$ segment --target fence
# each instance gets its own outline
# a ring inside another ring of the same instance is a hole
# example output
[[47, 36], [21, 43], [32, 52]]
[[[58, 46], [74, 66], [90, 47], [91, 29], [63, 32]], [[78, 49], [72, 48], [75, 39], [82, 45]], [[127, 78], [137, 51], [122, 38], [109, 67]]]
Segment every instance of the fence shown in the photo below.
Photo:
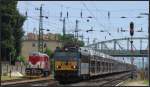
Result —
[[4, 62], [6, 63], [2, 63], [2, 75], [12, 72], [19, 72], [24, 75], [25, 73], [25, 68], [26, 66], [22, 64], [14, 65], [9, 65], [11, 64]]

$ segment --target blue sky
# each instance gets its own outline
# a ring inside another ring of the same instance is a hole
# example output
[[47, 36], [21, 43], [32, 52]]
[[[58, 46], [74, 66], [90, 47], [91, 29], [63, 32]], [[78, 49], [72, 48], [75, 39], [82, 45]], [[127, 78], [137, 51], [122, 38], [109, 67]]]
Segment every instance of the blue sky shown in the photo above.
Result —
[[[148, 13], [149, 11], [149, 6], [148, 1], [18, 1], [18, 5], [17, 7], [20, 13], [24, 15], [25, 15], [26, 10], [28, 12], [28, 16], [32, 17], [25, 21], [23, 28], [25, 32], [33, 32], [33, 28], [36, 28], [38, 31], [39, 23], [39, 10], [35, 10], [35, 8], [39, 8], [41, 4], [45, 4], [43, 6], [43, 15], [49, 17], [48, 19], [44, 19], [43, 26], [43, 28], [48, 29], [50, 29], [51, 34], [52, 33], [61, 33], [62, 35], [62, 21], [60, 21], [60, 13], [62, 10], [63, 16], [64, 17], [66, 17], [67, 10], [69, 14], [69, 17], [66, 21], [66, 29], [67, 33], [73, 33], [73, 32], [75, 28], [75, 19], [79, 20], [79, 29], [82, 30], [78, 33], [81, 35], [83, 34], [85, 38], [90, 37], [90, 42], [91, 44], [94, 38], [98, 39], [95, 41], [103, 41], [113, 39], [121, 38], [130, 36], [129, 32], [119, 32], [118, 34], [117, 30], [118, 28], [120, 29], [121, 27], [126, 30], [129, 30], [129, 24], [132, 20], [135, 24], [135, 31], [140, 30], [142, 26], [144, 32], [135, 32], [134, 37], [147, 37], [148, 33], [148, 17], [146, 16], [141, 16], [145, 18], [135, 18], [141, 13]], [[91, 19], [88, 23], [86, 18], [82, 18], [81, 20], [80, 15], [81, 9], [82, 11], [83, 17], [93, 16], [96, 17]], [[92, 26], [95, 31], [88, 33], [84, 31], [91, 29]], [[129, 17], [124, 19], [120, 18], [121, 16]], [[108, 12], [110, 12], [110, 19], [108, 19]], [[147, 42], [145, 42], [145, 45], [143, 45], [144, 49], [147, 45]], [[101, 30], [108, 31], [106, 32], [100, 32], [100, 30]], [[107, 32], [112, 33], [110, 35], [107, 33]], [[46, 33], [48, 32], [43, 32]]]
[[[43, 6], [43, 15], [47, 16], [50, 18], [48, 19], [44, 19], [44, 28], [52, 30], [49, 32], [54, 33], [62, 33], [62, 21], [60, 21], [60, 14], [61, 10], [63, 13], [63, 17], [65, 17], [68, 10], [69, 16], [69, 17], [66, 21], [66, 29], [67, 33], [72, 33], [72, 32], [75, 28], [75, 20], [78, 19], [79, 21], [79, 29], [81, 29], [82, 30], [78, 33], [82, 35], [82, 32], [86, 39], [86, 37], [90, 37], [91, 39], [90, 38], [91, 42], [96, 37], [98, 42], [99, 41], [117, 38], [120, 37], [127, 37], [129, 36], [129, 32], [123, 33], [124, 32], [120, 33], [117, 32], [117, 28], [121, 28], [122, 27], [124, 29], [129, 30], [129, 22], [133, 21], [135, 24], [135, 30], [139, 30], [142, 26], [144, 32], [137, 32], [133, 35], [136, 37], [137, 36], [144, 36], [148, 35], [148, 17], [146, 16], [142, 16], [145, 18], [135, 18], [141, 13], [149, 12], [148, 5], [148, 1], [83, 1], [42, 1], [44, 2], [38, 1], [19, 1], [18, 6], [19, 11], [24, 15], [27, 10], [29, 16], [34, 17], [32, 18], [28, 18], [28, 20], [24, 23], [24, 27], [23, 27], [26, 32], [32, 32], [34, 28], [38, 29], [39, 25], [39, 20], [38, 22], [39, 16], [39, 10], [35, 10], [35, 8], [39, 8], [41, 4], [45, 4]], [[88, 23], [85, 18], [81, 19], [80, 16], [81, 8], [82, 10], [83, 17], [91, 16], [95, 15], [95, 18], [91, 19]], [[95, 31], [87, 33], [85, 31], [91, 28], [92, 26]], [[106, 32], [100, 32], [100, 30], [104, 30], [110, 32], [111, 36]], [[119, 17], [124, 16], [128, 17], [129, 18], [122, 19]], [[110, 13], [110, 20], [108, 20], [108, 10]], [[105, 38], [106, 35], [106, 39]]]

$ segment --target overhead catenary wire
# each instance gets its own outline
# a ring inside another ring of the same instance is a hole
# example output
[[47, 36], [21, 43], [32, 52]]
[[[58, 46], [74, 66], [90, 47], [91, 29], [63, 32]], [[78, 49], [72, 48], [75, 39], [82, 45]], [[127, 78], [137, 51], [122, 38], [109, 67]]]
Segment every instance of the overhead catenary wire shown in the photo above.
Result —
[[[147, 10], [149, 9], [118, 9], [116, 10], [110, 10], [113, 12], [117, 12], [124, 11], [122, 12], [127, 11], [137, 11], [142, 10], [140, 11]], [[63, 5], [64, 8], [68, 8], [76, 10], [80, 10], [82, 9], [80, 8], [75, 7], [65, 6]], [[104, 9], [90, 9], [93, 11], [97, 11], [98, 10], [106, 12], [108, 12], [108, 10]], [[60, 6], [60, 4], [55, 4], [57, 3], [53, 4], [53, 6]], [[84, 9], [81, 10], [88, 10], [86, 8]], [[50, 6], [52, 6], [51, 4]], [[61, 5], [62, 5], [62, 4], [61, 3]]]
[[[44, 20], [43, 22], [47, 23], [48, 26], [52, 26], [56, 28], [55, 29], [57, 30], [61, 28], [57, 27], [56, 27], [57, 26], [59, 25], [57, 23], [53, 23], [49, 21]], [[33, 16], [28, 16], [28, 18], [30, 18], [34, 20], [39, 20], [39, 18], [31, 17]], [[53, 25], [51, 25], [52, 23]], [[57, 25], [55, 26], [53, 26], [55, 25]], [[68, 18], [68, 20], [69, 20], [69, 19]], [[69, 23], [70, 23], [70, 22], [69, 21]]]
[[[48, 21], [42, 21], [48, 25], [46, 26], [50, 26], [53, 27], [51, 26], [55, 27], [55, 28], [56, 30], [60, 28], [59, 27], [58, 28], [56, 23], [51, 23]], [[35, 17], [28, 16], [28, 18], [32, 18], [34, 20], [40, 20], [37, 18], [33, 18]], [[54, 25], [51, 25], [52, 24]], [[57, 26], [55, 26], [55, 25], [56, 25]]]
[[[129, 11], [130, 10], [131, 11], [131, 10], [134, 10], [135, 11], [135, 10], [143, 10], [143, 9], [124, 9], [124, 10], [120, 10], [120, 11], [123, 11], [126, 10], [126, 11]], [[75, 7], [64, 6], [66, 8], [66, 7], [69, 7], [70, 9], [77, 9], [77, 10], [81, 10], [81, 8], [75, 8]], [[105, 10], [106, 13], [108, 10], [102, 9], [102, 10], [101, 9], [98, 9], [98, 10], [104, 11]], [[71, 17], [71, 16], [69, 16], [69, 19], [71, 19], [71, 18], [77, 18], [74, 16], [74, 17], [73, 16]], [[97, 9], [92, 9], [92, 11], [96, 11]], [[88, 10], [87, 9], [82, 9], [82, 11]], [[118, 11], [119, 12], [119, 10], [113, 10], [113, 11], [116, 11], [117, 12]], [[55, 17], [48, 16], [52, 18], [55, 18]], [[111, 17], [112, 19], [113, 17]], [[58, 6], [58, 5], [55, 5]], [[67, 22], [70, 23], [70, 22]], [[29, 4], [30, 4], [30, 3]], [[34, 6], [34, 5], [33, 6]], [[112, 11], [112, 10], [111, 10]], [[100, 12], [100, 11], [99, 11]], [[57, 18], [57, 17], [56, 18]], [[109, 31], [110, 32], [110, 31]]]
[[[84, 2], [82, 2], [83, 5], [87, 10], [94, 18], [97, 22], [95, 23], [98, 23], [99, 26], [102, 27], [107, 30], [105, 26], [102, 24], [98, 22], [98, 18], [96, 17], [95, 16], [88, 8]], [[111, 32], [106, 31], [109, 35], [110, 36], [114, 37], [109, 33]]]
[[[126, 11], [139, 11], [139, 10], [143, 11], [144, 10], [149, 10], [147, 9], [118, 9], [120, 10], [116, 9], [118, 10], [111, 10], [111, 12], [115, 12]], [[108, 12], [108, 10], [104, 9], [99, 9], [95, 8], [97, 9], [90, 9], [93, 11], [100, 12], [104, 11], [102, 12]], [[62, 7], [73, 9], [81, 10], [81, 8], [73, 7], [67, 6], [63, 6], [62, 4]], [[34, 4], [30, 3], [28, 3], [28, 5], [36, 7]], [[54, 4], [52, 5], [58, 6], [61, 4]], [[88, 9], [82, 9], [82, 11], [86, 10]], [[43, 9], [43, 11], [44, 11], [44, 10]]]

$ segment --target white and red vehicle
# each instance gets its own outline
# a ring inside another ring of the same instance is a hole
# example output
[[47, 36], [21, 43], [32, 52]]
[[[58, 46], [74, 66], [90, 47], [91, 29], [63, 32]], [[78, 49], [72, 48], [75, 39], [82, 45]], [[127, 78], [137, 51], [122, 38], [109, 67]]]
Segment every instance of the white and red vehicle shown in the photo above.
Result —
[[38, 52], [33, 52], [29, 54], [28, 65], [28, 66], [25, 70], [27, 76], [48, 76], [50, 73], [50, 60], [48, 55], [46, 54], [45, 54]]

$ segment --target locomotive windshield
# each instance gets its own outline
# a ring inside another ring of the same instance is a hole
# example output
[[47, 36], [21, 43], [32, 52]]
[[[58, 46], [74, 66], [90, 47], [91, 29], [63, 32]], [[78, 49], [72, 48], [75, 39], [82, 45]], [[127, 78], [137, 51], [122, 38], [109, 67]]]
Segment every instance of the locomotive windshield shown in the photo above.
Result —
[[54, 55], [54, 59], [58, 59], [62, 60], [63, 58], [63, 60], [67, 59], [68, 61], [68, 59], [73, 60], [71, 59], [76, 60], [78, 57], [79, 59], [79, 53], [75, 52], [56, 52]]

